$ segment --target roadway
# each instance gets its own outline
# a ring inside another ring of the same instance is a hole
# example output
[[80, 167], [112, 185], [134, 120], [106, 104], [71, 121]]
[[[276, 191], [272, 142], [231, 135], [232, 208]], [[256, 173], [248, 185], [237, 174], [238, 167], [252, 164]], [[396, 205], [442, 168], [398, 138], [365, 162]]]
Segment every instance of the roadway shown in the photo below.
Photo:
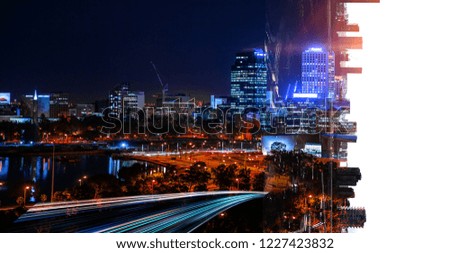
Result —
[[193, 164], [193, 163], [201, 161], [206, 163], [207, 168], [215, 168], [222, 164], [226, 165], [235, 164], [240, 168], [248, 168], [252, 170], [252, 173], [256, 173], [264, 171], [264, 157], [260, 151], [254, 150], [192, 150], [190, 151], [186, 151], [182, 153], [176, 152], [135, 152], [122, 154], [122, 157], [129, 159], [143, 161], [164, 166], [172, 165], [178, 168], [187, 168]]
[[15, 222], [10, 232], [69, 232], [92, 233], [124, 233], [185, 232], [191, 232], [209, 220], [232, 207], [254, 199], [265, 197], [266, 192], [224, 191], [215, 191], [213, 192], [197, 192], [151, 195], [147, 195], [89, 200], [51, 203], [39, 204], [32, 207]]

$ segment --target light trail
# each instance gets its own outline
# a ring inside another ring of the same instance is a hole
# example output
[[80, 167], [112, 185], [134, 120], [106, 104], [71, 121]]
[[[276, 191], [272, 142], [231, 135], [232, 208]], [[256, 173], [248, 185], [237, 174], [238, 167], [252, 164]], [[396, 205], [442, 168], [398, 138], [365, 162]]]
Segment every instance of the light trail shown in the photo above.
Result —
[[15, 222], [14, 232], [33, 232], [43, 230], [51, 232], [87, 232], [120, 233], [128, 232], [139, 233], [162, 232], [191, 232], [220, 213], [232, 207], [254, 199], [265, 197], [266, 192], [224, 191], [214, 192], [196, 192], [138, 196], [109, 198], [90, 200], [37, 204]]

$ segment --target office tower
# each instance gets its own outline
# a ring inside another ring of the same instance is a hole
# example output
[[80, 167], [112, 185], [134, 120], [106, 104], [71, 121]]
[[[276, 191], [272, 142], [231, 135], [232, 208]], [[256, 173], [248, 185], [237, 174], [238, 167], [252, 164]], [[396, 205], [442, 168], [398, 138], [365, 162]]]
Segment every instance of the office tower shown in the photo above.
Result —
[[130, 91], [130, 87], [128, 83], [124, 83], [117, 86], [111, 91], [110, 90], [109, 104], [111, 111], [111, 116], [118, 116], [122, 114], [130, 115], [137, 112], [138, 110], [143, 108], [145, 104], [145, 95], [143, 91]]
[[50, 116], [51, 118], [66, 117], [69, 115], [69, 97], [68, 93], [58, 92], [54, 93], [50, 93]]
[[138, 98], [136, 94], [132, 92], [128, 92], [128, 93], [123, 95], [122, 100], [122, 104], [123, 108], [122, 109], [125, 114], [129, 115], [130, 113], [137, 112], [138, 104]]
[[237, 53], [234, 65], [231, 68], [231, 98], [235, 100], [231, 105], [234, 109], [241, 111], [247, 108], [261, 108], [265, 106], [266, 102], [267, 78], [267, 74], [266, 55], [261, 48]]
[[22, 105], [23, 113], [25, 117], [31, 117], [33, 120], [33, 122], [37, 123], [37, 119], [41, 117], [41, 116], [50, 117], [50, 95], [46, 94], [39, 94], [39, 96], [36, 90], [35, 89], [34, 95], [30, 95], [32, 94], [22, 96]]
[[143, 91], [134, 91], [133, 93], [136, 95], [137, 99], [137, 107], [142, 109], [143, 107], [144, 109], [145, 103], [145, 95]]
[[334, 53], [321, 48], [311, 48], [306, 50], [302, 54], [301, 93], [294, 93], [294, 97], [303, 98], [333, 98], [335, 93], [334, 85], [335, 73], [335, 59]]
[[129, 90], [129, 85], [125, 83], [117, 86], [112, 90], [110, 91], [109, 102], [110, 107], [112, 116], [118, 116], [122, 114], [123, 106], [123, 97], [128, 94]]

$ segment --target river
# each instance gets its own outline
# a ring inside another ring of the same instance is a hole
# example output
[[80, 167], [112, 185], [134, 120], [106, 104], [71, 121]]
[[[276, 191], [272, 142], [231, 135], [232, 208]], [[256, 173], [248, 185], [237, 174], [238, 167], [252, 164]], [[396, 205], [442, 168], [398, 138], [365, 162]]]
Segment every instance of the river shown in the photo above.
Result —
[[[20, 156], [0, 157], [0, 207], [6, 205], [14, 204], [17, 198], [25, 195], [27, 203], [38, 202], [41, 195], [44, 194], [50, 199], [52, 172], [52, 157], [51, 156]], [[85, 177], [89, 177], [100, 174], [108, 174], [117, 176], [119, 171], [122, 166], [130, 166], [134, 163], [141, 163], [150, 166], [148, 163], [131, 160], [118, 160], [106, 155], [79, 155], [75, 156], [55, 156], [54, 171], [54, 191], [61, 191], [71, 188], [77, 184]], [[29, 189], [25, 189], [28, 185]]]

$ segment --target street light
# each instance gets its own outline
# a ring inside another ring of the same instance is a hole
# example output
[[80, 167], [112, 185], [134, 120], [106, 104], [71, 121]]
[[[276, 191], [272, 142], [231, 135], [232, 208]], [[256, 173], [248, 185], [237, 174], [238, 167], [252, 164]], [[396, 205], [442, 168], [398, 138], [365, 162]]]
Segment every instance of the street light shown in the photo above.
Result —
[[240, 179], [236, 178], [237, 186], [238, 191], [239, 189], [239, 180]]
[[154, 185], [155, 181], [153, 178], [152, 182], [151, 187], [152, 185], [152, 191], [151, 191], [153, 195], [154, 191]]
[[82, 178], [78, 179], [79, 185], [81, 186], [82, 185], [82, 181], [87, 179], [87, 176], [83, 176]]
[[27, 185], [24, 189], [24, 207], [26, 204], [26, 191], [31, 188], [28, 186]]

